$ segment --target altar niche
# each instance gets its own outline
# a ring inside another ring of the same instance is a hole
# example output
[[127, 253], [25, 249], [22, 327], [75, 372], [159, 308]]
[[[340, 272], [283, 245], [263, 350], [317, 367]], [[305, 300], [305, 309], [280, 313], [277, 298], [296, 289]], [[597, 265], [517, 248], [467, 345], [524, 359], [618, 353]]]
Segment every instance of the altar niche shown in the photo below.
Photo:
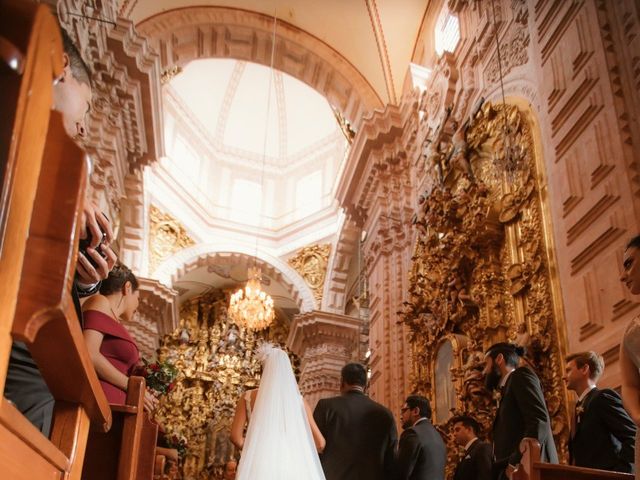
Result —
[[562, 359], [566, 348], [563, 331], [564, 325], [553, 256], [553, 246], [544, 194], [546, 184], [534, 137], [534, 129], [529, 114], [515, 105], [486, 102], [461, 126], [452, 121], [436, 131], [433, 148], [427, 149], [425, 190], [420, 196], [414, 224], [417, 234], [410, 277], [409, 297], [402, 312], [403, 321], [409, 327], [413, 356], [412, 390], [430, 396], [435, 412], [434, 421], [444, 434], [449, 431], [448, 420], [455, 414], [472, 414], [489, 432], [497, 403], [484, 388], [482, 376], [485, 348], [498, 341], [509, 341], [527, 347], [528, 353], [524, 361], [532, 366], [541, 379], [560, 456], [565, 459], [568, 421], [566, 392], [562, 382]]

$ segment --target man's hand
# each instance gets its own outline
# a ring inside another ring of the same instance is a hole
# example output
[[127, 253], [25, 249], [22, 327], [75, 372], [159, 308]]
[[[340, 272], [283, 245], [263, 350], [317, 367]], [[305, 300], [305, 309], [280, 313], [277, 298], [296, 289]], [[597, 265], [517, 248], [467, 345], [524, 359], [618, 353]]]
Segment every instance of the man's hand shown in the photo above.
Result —
[[510, 480], [513, 478], [513, 474], [518, 470], [518, 466], [516, 466], [514, 467], [513, 465], [509, 464], [506, 469], [505, 472], [508, 479]]
[[109, 244], [113, 241], [113, 232], [109, 220], [99, 209], [95, 204], [85, 200], [80, 220], [81, 228], [80, 238], [85, 239], [90, 232], [91, 238], [90, 248], [95, 248], [99, 245], [102, 239], [102, 232], [105, 232], [105, 239], [104, 243]]
[[107, 244], [103, 244], [98, 247], [105, 256], [105, 258], [95, 249], [90, 247], [86, 249], [87, 254], [93, 261], [96, 266], [94, 267], [88, 259], [82, 252], [78, 251], [78, 259], [76, 269], [78, 280], [82, 283], [88, 285], [92, 285], [106, 279], [117, 261], [117, 257], [111, 248]]
[[[91, 243], [86, 249], [85, 253], [79, 251], [76, 271], [79, 282], [86, 285], [94, 285], [107, 278], [109, 273], [117, 261], [117, 257], [109, 245], [113, 238], [113, 232], [109, 220], [99, 209], [95, 204], [90, 201], [85, 201], [81, 214], [80, 223], [80, 238], [83, 239], [90, 235], [91, 237]], [[104, 242], [102, 232], [104, 232]]]

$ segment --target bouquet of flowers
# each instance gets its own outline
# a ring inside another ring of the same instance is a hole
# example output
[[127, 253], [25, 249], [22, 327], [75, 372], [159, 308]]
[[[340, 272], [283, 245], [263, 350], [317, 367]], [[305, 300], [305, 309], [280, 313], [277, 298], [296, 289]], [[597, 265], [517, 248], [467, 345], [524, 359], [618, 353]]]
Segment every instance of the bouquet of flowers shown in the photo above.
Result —
[[165, 434], [164, 438], [164, 442], [167, 448], [173, 448], [178, 451], [178, 455], [181, 460], [183, 459], [187, 449], [187, 440], [185, 436], [181, 434], [175, 433]]
[[165, 394], [169, 392], [174, 388], [176, 379], [178, 372], [177, 368], [171, 363], [166, 361], [162, 362], [158, 361], [151, 363], [147, 360], [143, 358], [142, 360], [143, 364], [137, 369], [136, 374], [144, 377], [146, 381], [146, 386], [159, 394]]

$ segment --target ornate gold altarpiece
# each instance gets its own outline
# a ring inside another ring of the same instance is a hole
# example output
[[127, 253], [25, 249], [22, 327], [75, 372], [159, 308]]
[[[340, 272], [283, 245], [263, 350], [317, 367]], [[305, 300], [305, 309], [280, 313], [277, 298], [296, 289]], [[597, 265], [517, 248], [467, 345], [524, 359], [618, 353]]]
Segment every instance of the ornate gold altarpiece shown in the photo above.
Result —
[[[515, 106], [485, 103], [463, 128], [453, 124], [454, 134], [433, 139], [426, 153], [426, 189], [419, 199], [418, 212], [414, 220], [418, 233], [410, 278], [410, 294], [402, 313], [404, 322], [410, 327], [413, 352], [413, 391], [428, 393], [435, 411], [434, 421], [446, 435], [450, 426], [447, 422], [453, 414], [466, 413], [475, 416], [490, 434], [497, 402], [484, 390], [482, 375], [485, 349], [495, 342], [508, 340], [526, 346], [530, 352], [526, 358], [541, 380], [561, 458], [565, 458], [568, 429], [567, 400], [562, 378], [565, 345], [561, 307], [554, 295], [557, 291], [549, 226], [545, 222], [543, 166], [537, 163], [533, 134], [525, 114]], [[449, 452], [457, 451], [449, 439]], [[457, 461], [452, 454], [450, 467]]]
[[[263, 339], [284, 345], [289, 332], [288, 322], [277, 315], [274, 324], [268, 329], [258, 332], [249, 331], [234, 324], [227, 316], [228, 293], [216, 291], [188, 300], [181, 306], [179, 329], [161, 339], [159, 359], [163, 361], [168, 360], [175, 364], [179, 371], [174, 389], [161, 399], [156, 417], [168, 434], [182, 435], [187, 440], [187, 451], [182, 464], [183, 480], [195, 479], [204, 480], [221, 477], [221, 470], [225, 462], [235, 455], [234, 448], [229, 439], [230, 427], [238, 400], [247, 389], [258, 387], [261, 370], [260, 363], [255, 357], [256, 345]], [[293, 365], [297, 369], [298, 359], [292, 355]]]

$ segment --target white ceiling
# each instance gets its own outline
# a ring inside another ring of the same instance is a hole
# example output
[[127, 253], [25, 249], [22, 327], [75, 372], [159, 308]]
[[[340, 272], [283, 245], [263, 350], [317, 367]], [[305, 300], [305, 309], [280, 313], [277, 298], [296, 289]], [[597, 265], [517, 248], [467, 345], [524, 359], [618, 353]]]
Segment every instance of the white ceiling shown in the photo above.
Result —
[[209, 136], [217, 150], [245, 157], [261, 157], [265, 150], [270, 164], [282, 166], [290, 165], [295, 161], [304, 160], [305, 150], [330, 141], [341, 135], [340, 128], [326, 99], [301, 81], [276, 70], [270, 83], [271, 70], [261, 65], [233, 60], [219, 59], [193, 60], [170, 83], [170, 87], [195, 117]]

